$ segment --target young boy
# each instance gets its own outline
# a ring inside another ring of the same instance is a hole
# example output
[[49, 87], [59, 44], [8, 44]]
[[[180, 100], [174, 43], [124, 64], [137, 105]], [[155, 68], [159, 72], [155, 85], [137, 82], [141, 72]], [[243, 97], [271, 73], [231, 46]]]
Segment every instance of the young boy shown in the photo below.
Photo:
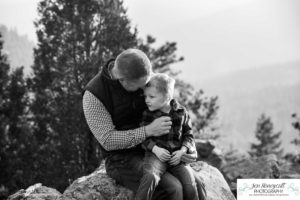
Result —
[[162, 116], [170, 116], [172, 120], [172, 126], [170, 131], [168, 134], [158, 137], [149, 137], [142, 145], [146, 151], [143, 169], [143, 176], [136, 194], [136, 200], [151, 200], [154, 191], [161, 177], [167, 170], [179, 180], [182, 186], [183, 190], [178, 192], [179, 195], [183, 195], [183, 200], [199, 200], [194, 175], [186, 168], [185, 164], [180, 161], [183, 154], [187, 152], [194, 151], [194, 140], [192, 132], [191, 123], [188, 113], [185, 108], [178, 104], [173, 98], [175, 80], [167, 75], [165, 74], [155, 74], [151, 79], [144, 89], [145, 99], [148, 109], [143, 114], [143, 118], [142, 125], [146, 125], [150, 123], [155, 119]]

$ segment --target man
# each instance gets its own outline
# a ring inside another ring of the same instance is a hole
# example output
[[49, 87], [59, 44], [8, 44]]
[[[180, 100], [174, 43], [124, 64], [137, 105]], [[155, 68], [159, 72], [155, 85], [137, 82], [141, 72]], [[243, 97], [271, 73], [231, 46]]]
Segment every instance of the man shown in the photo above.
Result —
[[[94, 135], [101, 145], [105, 153], [107, 174], [114, 179], [120, 184], [134, 191], [138, 188], [140, 179], [142, 175], [142, 166], [144, 153], [140, 145], [146, 138], [153, 136], [160, 136], [168, 133], [172, 123], [169, 117], [162, 117], [155, 120], [149, 125], [140, 127], [139, 125], [142, 118], [142, 114], [146, 107], [142, 89], [149, 80], [152, 72], [152, 67], [148, 58], [142, 51], [135, 49], [129, 49], [124, 51], [114, 60], [110, 60], [96, 76], [87, 84], [83, 97], [83, 106], [85, 117], [91, 131]], [[153, 199], [178, 200], [182, 200], [182, 186], [178, 179], [177, 179], [169, 173], [165, 173], [162, 177], [158, 187], [156, 188]]]

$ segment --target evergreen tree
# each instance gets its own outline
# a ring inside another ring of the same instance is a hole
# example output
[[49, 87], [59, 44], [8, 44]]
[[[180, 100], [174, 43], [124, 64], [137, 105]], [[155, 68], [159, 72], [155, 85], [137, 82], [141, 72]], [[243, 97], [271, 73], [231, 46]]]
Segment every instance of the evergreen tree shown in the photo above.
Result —
[[25, 80], [23, 74], [23, 68], [17, 68], [10, 73], [10, 67], [7, 61], [6, 55], [2, 54], [2, 41], [0, 41], [0, 117], [0, 187], [3, 189], [0, 192], [0, 199], [15, 191], [20, 188], [33, 184], [33, 178], [31, 173], [32, 167], [36, 161], [33, 161], [35, 144], [30, 130], [30, 126], [28, 122], [28, 92]]
[[[298, 137], [291, 141], [291, 143], [299, 147], [300, 147], [300, 119], [295, 112], [294, 114], [293, 112], [292, 117], [294, 121], [292, 123], [293, 128], [299, 133]], [[286, 154], [284, 158], [288, 161], [291, 161], [293, 164], [298, 165], [300, 164], [300, 151], [298, 150], [297, 154], [291, 153]]]
[[89, 0], [76, 0], [72, 1], [60, 0], [49, 1], [45, 0], [40, 2], [38, 8], [39, 18], [35, 24], [38, 38], [38, 46], [34, 52], [35, 59], [33, 68], [34, 76], [30, 84], [34, 98], [31, 108], [34, 118], [34, 133], [40, 146], [39, 150], [40, 160], [38, 173], [38, 179], [43, 180], [46, 185], [55, 187], [62, 191], [73, 179], [91, 172], [98, 166], [101, 160], [98, 143], [88, 129], [82, 111], [82, 96], [83, 89], [87, 82], [99, 71], [99, 67], [103, 65], [105, 60], [118, 54], [123, 50], [136, 45], [136, 30], [132, 30], [130, 22], [122, 5], [122, 1], [110, 0], [101, 1]]
[[298, 131], [299, 137], [299, 138], [294, 139], [292, 142], [294, 145], [295, 143], [295, 145], [300, 147], [300, 118], [298, 117], [296, 113], [294, 113], [293, 115], [292, 113], [292, 118], [295, 120], [292, 124], [293, 127]]
[[7, 185], [8, 179], [6, 167], [9, 166], [8, 161], [8, 154], [7, 147], [8, 149], [7, 142], [8, 144], [7, 137], [8, 133], [7, 132], [8, 120], [7, 113], [9, 100], [8, 96], [7, 87], [9, 79], [9, 67], [6, 56], [3, 53], [3, 45], [1, 33], [0, 34], [0, 187], [2, 188], [0, 192], [0, 199], [1, 199], [8, 195], [8, 189]]
[[255, 135], [256, 137], [259, 142], [258, 144], [251, 144], [251, 149], [249, 153], [253, 156], [260, 156], [270, 154], [276, 154], [277, 156], [281, 156], [283, 151], [281, 148], [281, 142], [280, 140], [281, 132], [279, 132], [275, 133], [273, 129], [273, 124], [270, 118], [271, 117], [268, 117], [264, 114], [262, 114], [258, 120], [256, 128]]

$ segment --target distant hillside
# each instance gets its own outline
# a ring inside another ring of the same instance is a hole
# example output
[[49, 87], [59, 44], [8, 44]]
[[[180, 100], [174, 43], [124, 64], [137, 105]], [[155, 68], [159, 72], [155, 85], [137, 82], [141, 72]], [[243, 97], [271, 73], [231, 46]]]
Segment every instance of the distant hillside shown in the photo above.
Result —
[[3, 48], [5, 53], [7, 54], [10, 65], [12, 69], [16, 67], [24, 66], [24, 72], [25, 74], [29, 74], [31, 70], [31, 66], [33, 63], [33, 53], [34, 43], [28, 39], [29, 38], [25, 35], [19, 35], [17, 31], [18, 30], [12, 29], [14, 30], [9, 30], [6, 26], [2, 25], [0, 25], [0, 31], [2, 35], [4, 42]]
[[293, 138], [298, 137], [295, 130], [291, 126], [292, 119], [290, 114], [295, 113], [300, 114], [300, 63], [295, 63], [251, 69], [243, 70], [232, 73], [204, 83], [199, 83], [198, 86], [204, 89], [205, 93], [209, 95], [217, 95], [220, 99], [220, 109], [219, 116], [221, 125], [220, 130], [222, 137], [222, 144], [227, 145], [231, 144], [242, 150], [247, 150], [250, 146], [250, 142], [254, 142], [254, 132], [258, 118], [263, 113], [270, 117], [274, 125], [274, 131], [281, 131], [282, 135], [283, 145], [286, 151], [294, 151], [296, 147], [289, 143]]
[[194, 83], [198, 80], [206, 80], [231, 71], [249, 68], [256, 66], [266, 66], [275, 63], [286, 63], [300, 60], [300, 30], [299, 26], [300, 22], [300, 17], [298, 17], [300, 0], [276, 0], [268, 1], [252, 0], [245, 4], [218, 12], [204, 17], [198, 17], [194, 19], [171, 26], [163, 27], [169, 32], [162, 37], [168, 40], [175, 40], [178, 44], [179, 55], [183, 55], [185, 60], [180, 67], [183, 77]]

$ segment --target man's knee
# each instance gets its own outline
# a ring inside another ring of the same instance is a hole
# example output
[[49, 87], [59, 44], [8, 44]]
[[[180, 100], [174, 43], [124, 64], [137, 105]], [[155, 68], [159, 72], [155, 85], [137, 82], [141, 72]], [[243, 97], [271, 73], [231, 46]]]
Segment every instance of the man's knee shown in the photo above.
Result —
[[144, 173], [143, 177], [141, 182], [146, 181], [144, 182], [149, 182], [153, 183], [150, 185], [154, 185], [157, 186], [160, 180], [160, 176], [158, 174], [151, 172], [153, 173], [148, 172], [150, 173]]

